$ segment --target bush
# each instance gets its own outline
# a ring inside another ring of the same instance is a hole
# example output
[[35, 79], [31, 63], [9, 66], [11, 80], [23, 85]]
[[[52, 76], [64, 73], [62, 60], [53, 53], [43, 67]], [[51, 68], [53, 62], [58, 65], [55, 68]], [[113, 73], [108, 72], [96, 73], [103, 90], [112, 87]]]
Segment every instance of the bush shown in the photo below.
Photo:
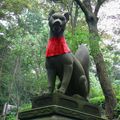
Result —
[[20, 112], [30, 110], [32, 107], [31, 103], [27, 104], [23, 104], [20, 108], [19, 110]]
[[117, 102], [118, 102], [115, 109], [115, 118], [117, 118], [120, 114], [120, 96], [117, 96]]
[[92, 98], [90, 99], [90, 103], [91, 103], [95, 105], [99, 105], [103, 104], [105, 100], [104, 101], [104, 97], [100, 97], [102, 96], [98, 97]]
[[[24, 104], [19, 108], [19, 112], [21, 112], [26, 111], [31, 109], [31, 104]], [[6, 120], [16, 120], [16, 112], [14, 111], [12, 111], [7, 115]]]
[[116, 97], [118, 102], [120, 102], [120, 96], [118, 96]]
[[[90, 99], [90, 103], [91, 103], [98, 106], [101, 105], [102, 105], [103, 109], [105, 106], [104, 107], [105, 103], [104, 97], [94, 97], [96, 98], [92, 98]], [[120, 96], [117, 96], [117, 103], [116, 107], [114, 111], [115, 112], [115, 116], [113, 117], [118, 118], [120, 114]]]
[[9, 114], [6, 118], [6, 120], [16, 120], [16, 118], [14, 114]]

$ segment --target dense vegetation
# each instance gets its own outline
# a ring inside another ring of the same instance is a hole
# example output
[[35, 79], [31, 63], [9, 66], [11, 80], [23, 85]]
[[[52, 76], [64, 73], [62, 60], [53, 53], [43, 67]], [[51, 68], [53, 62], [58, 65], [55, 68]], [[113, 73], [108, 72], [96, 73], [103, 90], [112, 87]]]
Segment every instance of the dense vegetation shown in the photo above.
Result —
[[[45, 61], [45, 50], [47, 42], [49, 31], [47, 23], [47, 17], [51, 8], [59, 10], [59, 4], [55, 6], [51, 2], [47, 3], [41, 2], [37, 3], [37, 0], [32, 1], [25, 0], [27, 1], [21, 0], [2, 0], [0, 4], [1, 8], [0, 9], [0, 106], [6, 103], [12, 104], [17, 106], [20, 111], [28, 109], [31, 107], [31, 101], [30, 101], [33, 96], [42, 94], [47, 92], [47, 82], [45, 66], [44, 67]], [[120, 113], [120, 79], [119, 68], [118, 68], [120, 60], [120, 54], [119, 50], [114, 49], [114, 46], [110, 45], [104, 44], [104, 39], [110, 39], [113, 37], [105, 33], [101, 33], [101, 38], [100, 45], [102, 50], [109, 75], [109, 82], [111, 82], [116, 95], [118, 101], [116, 109], [116, 114], [117, 118]], [[73, 26], [71, 20], [67, 26], [65, 34], [69, 46], [74, 53], [79, 45], [79, 44], [84, 43], [89, 47], [89, 35], [87, 25], [84, 18], [82, 11], [78, 10], [78, 15], [76, 16], [80, 19], [77, 20], [76, 26]], [[92, 56], [91, 57], [90, 73], [91, 89], [89, 98], [91, 102], [100, 106], [104, 104], [104, 97], [98, 78], [94, 64]], [[6, 120], [15, 120], [14, 115], [14, 111]], [[73, 6], [73, 16], [75, 11], [75, 9]], [[116, 44], [113, 39], [113, 44]]]

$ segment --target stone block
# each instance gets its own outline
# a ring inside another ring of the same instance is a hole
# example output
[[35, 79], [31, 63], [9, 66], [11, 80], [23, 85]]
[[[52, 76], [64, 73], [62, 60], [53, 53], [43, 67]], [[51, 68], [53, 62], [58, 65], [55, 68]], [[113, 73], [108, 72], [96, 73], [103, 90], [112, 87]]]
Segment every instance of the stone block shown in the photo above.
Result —
[[55, 93], [51, 95], [48, 95], [48, 94], [36, 97], [35, 96], [32, 100], [32, 109], [28, 111], [22, 112], [19, 113], [19, 119], [22, 120], [103, 120], [105, 119], [101, 118], [101, 114], [99, 108], [96, 106], [89, 103], [88, 101], [81, 97], [77, 95], [76, 95], [72, 97], [67, 96], [59, 93]]

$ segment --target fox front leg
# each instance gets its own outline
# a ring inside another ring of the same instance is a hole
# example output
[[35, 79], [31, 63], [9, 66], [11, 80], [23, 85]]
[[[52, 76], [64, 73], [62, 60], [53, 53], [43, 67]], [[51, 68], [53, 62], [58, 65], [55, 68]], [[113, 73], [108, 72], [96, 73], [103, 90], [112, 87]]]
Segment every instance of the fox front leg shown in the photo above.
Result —
[[65, 94], [70, 82], [73, 70], [73, 57], [71, 53], [67, 53], [69, 54], [64, 54], [61, 58], [61, 60], [64, 66], [63, 67], [63, 77], [61, 81], [61, 85], [59, 89], [57, 90], [60, 92], [64, 94]]
[[48, 83], [48, 89], [50, 94], [52, 94], [54, 92], [55, 86], [56, 76], [56, 72], [52, 69], [47, 69]]
[[59, 89], [58, 88], [58, 92], [65, 94], [66, 91], [70, 82], [72, 74], [73, 69], [73, 65], [71, 64], [69, 65], [64, 65], [64, 74], [62, 82], [61, 80], [61, 85]]

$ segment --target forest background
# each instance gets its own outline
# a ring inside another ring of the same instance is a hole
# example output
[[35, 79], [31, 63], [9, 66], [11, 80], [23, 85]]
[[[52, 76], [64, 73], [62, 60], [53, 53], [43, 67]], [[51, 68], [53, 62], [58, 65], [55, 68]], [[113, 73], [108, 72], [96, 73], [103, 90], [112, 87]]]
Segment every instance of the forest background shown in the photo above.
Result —
[[[0, 106], [2, 112], [2, 107], [6, 102], [13, 105], [17, 106], [18, 110], [23, 110], [30, 109], [31, 105], [31, 99], [33, 96], [42, 94], [47, 92], [47, 80], [45, 66], [45, 50], [49, 34], [48, 19], [48, 15], [51, 9], [58, 11], [64, 11], [66, 10], [70, 12], [70, 20], [66, 28], [65, 35], [68, 44], [73, 53], [77, 50], [78, 46], [84, 42], [90, 50], [89, 43], [89, 33], [87, 24], [85, 20], [85, 17], [82, 11], [76, 3], [72, 0], [65, 0], [56, 3], [52, 1], [48, 0], [33, 0], [35, 1], [29, 0], [1, 0], [0, 5]], [[104, 18], [108, 19], [108, 23], [110, 19], [118, 21], [120, 17], [120, 14], [111, 15], [106, 18], [105, 12], [104, 10], [106, 5], [107, 5], [114, 0], [110, 0], [105, 2], [99, 15], [100, 17], [98, 24], [99, 26], [99, 34], [101, 38], [99, 42], [102, 53], [104, 57], [105, 62], [109, 78], [109, 82], [111, 83], [117, 99], [117, 105], [115, 109], [116, 113], [116, 117], [118, 117], [120, 113], [120, 47], [119, 49], [120, 41], [120, 36], [119, 38], [120, 31], [120, 27], [117, 23], [117, 27], [111, 23], [114, 27], [110, 28], [111, 29], [106, 30], [107, 23], [104, 22]], [[92, 103], [100, 106], [104, 106], [104, 102], [105, 102], [103, 93], [99, 82], [97, 73], [93, 58], [91, 54], [90, 59], [91, 59], [90, 66], [90, 82], [91, 80], [90, 94], [89, 98]], [[16, 120], [16, 118], [8, 116], [8, 120]], [[91, 4], [92, 4], [93, 9], [96, 1], [92, 0]], [[14, 114], [11, 115], [14, 116]]]

